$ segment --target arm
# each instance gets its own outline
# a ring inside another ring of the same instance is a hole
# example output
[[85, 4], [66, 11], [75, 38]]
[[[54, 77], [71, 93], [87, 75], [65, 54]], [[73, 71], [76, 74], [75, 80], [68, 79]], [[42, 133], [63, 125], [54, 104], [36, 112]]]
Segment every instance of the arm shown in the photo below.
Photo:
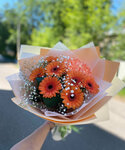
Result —
[[54, 123], [50, 122], [46, 121], [48, 122], [45, 122], [42, 126], [37, 129], [30, 135], [15, 145], [9, 150], [40, 150], [50, 130], [55, 126]]

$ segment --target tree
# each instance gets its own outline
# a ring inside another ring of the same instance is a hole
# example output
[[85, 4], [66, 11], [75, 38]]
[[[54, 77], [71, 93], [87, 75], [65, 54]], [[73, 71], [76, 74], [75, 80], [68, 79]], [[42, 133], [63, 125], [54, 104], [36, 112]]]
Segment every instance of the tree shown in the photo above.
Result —
[[109, 57], [113, 59], [125, 60], [125, 39], [124, 41], [125, 37], [125, 9], [124, 5], [125, 7], [125, 3], [124, 1], [122, 6], [124, 7], [121, 8], [119, 13], [118, 14], [118, 19], [119, 17], [117, 24], [117, 25], [114, 30], [112, 34], [116, 35], [115, 36], [113, 41], [111, 45], [110, 46], [111, 51]]
[[2, 23], [0, 20], [0, 53], [3, 55], [5, 55], [6, 51], [5, 52], [6, 46], [6, 40], [4, 39], [8, 39], [9, 35], [9, 32], [5, 23]]
[[[121, 11], [118, 16], [114, 15], [111, 10], [112, 4], [112, 0], [52, 0], [30, 0], [24, 1], [26, 0], [20, 0], [20, 2], [15, 3], [13, 8], [7, 7], [4, 12], [4, 16], [1, 22], [2, 24], [1, 28], [5, 28], [6, 32], [6, 35], [4, 35], [4, 42], [2, 42], [5, 47], [4, 48], [8, 47], [13, 50], [16, 56], [16, 44], [18, 48], [20, 44], [25, 44], [38, 45], [42, 46], [53, 47], [58, 41], [62, 41], [65, 44], [71, 49], [75, 49], [89, 42], [94, 41], [95, 45], [99, 45], [101, 47], [102, 55], [109, 59], [114, 59], [117, 57], [121, 59], [125, 58], [122, 56], [124, 48], [124, 43], [123, 39], [125, 34], [120, 34], [123, 29], [125, 15], [124, 7]], [[121, 48], [120, 55], [117, 49], [120, 47]], [[120, 31], [116, 33], [119, 29]]]
[[34, 29], [32, 34], [31, 37], [31, 43], [35, 45], [48, 46], [52, 47], [57, 41], [61, 41], [65, 44], [72, 49], [78, 48], [79, 47], [93, 40], [95, 44], [101, 46], [102, 52], [104, 56], [108, 57], [109, 50], [107, 49], [109, 45], [102, 45], [107, 37], [107, 33], [115, 26], [117, 19], [111, 12], [111, 7], [112, 3], [111, 0], [83, 0], [76, 0], [78, 1], [70, 0], [43, 0], [41, 5], [43, 12], [44, 10], [45, 17], [44, 24], [42, 21], [39, 29]]
[[[20, 46], [20, 42], [22, 44], [27, 44], [30, 39], [32, 31], [35, 27], [36, 29], [38, 28], [40, 23], [43, 18], [43, 16], [42, 11], [40, 6], [41, 0], [38, 0], [37, 2], [34, 0], [30, 0], [24, 1], [26, 0], [19, 0], [21, 1], [16, 3], [15, 2], [14, 7], [10, 8], [9, 6], [4, 10], [3, 15], [4, 13], [4, 18], [2, 22], [3, 26], [4, 26], [5, 23], [7, 25], [8, 37], [3, 38], [4, 41], [6, 41], [6, 47], [9, 47], [9, 50], [11, 50], [14, 52], [14, 56], [16, 56], [16, 52], [19, 51]], [[4, 53], [6, 48], [4, 46]], [[10, 47], [10, 45], [13, 45], [13, 47]]]

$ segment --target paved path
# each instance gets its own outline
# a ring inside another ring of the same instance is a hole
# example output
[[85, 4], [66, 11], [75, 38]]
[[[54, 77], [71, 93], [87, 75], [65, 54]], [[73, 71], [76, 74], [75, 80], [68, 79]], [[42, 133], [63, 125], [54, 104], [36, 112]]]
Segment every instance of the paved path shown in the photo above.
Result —
[[110, 117], [108, 121], [96, 123], [96, 125], [109, 132], [119, 137], [124, 140], [125, 140], [125, 99], [124, 102], [123, 102], [119, 100], [118, 101], [118, 97], [114, 97], [116, 98], [112, 98], [109, 102], [108, 104], [109, 106], [109, 115]]
[[10, 63], [3, 63], [5, 64], [1, 63], [0, 64], [0, 89], [11, 90], [11, 86], [10, 88], [8, 81], [7, 83], [6, 77], [10, 75], [18, 72], [18, 68], [17, 65]]
[[[91, 149], [98, 150], [125, 150], [125, 103], [123, 103], [114, 99], [112, 99], [109, 103], [110, 120], [92, 125], [87, 125], [81, 126], [84, 128], [83, 129], [80, 134], [78, 134], [74, 133], [67, 137], [68, 138], [64, 141], [59, 142], [55, 142], [51, 139], [51, 135], [49, 135], [45, 143], [44, 142], [43, 150], [55, 149], [56, 150], [75, 150], [79, 149], [86, 150], [93, 150]], [[14, 96], [9, 85], [5, 79], [5, 77], [18, 71], [17, 66], [13, 64], [9, 64], [5, 63], [7, 64], [0, 64], [0, 150], [9, 150], [11, 146], [22, 139], [33, 131], [43, 123], [44, 121], [43, 119], [39, 118], [32, 114], [23, 110], [15, 105], [16, 104], [12, 103], [10, 99]]]

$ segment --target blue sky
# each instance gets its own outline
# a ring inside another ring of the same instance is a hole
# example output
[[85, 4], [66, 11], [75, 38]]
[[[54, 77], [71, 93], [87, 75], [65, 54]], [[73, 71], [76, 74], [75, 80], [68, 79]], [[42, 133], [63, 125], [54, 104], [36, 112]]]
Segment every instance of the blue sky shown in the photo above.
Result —
[[7, 2], [10, 6], [14, 6], [12, 5], [18, 0], [0, 0], [0, 6], [2, 9]]
[[[125, 3], [125, 0], [113, 0], [113, 5], [112, 10], [115, 15], [118, 11], [119, 11], [122, 6], [123, 2]], [[19, 0], [0, 0], [0, 8], [4, 8], [4, 6], [7, 2], [12, 8], [13, 6], [13, 4], [17, 1]]]
[[[125, 5], [125, 0], [113, 0], [113, 3], [112, 10], [115, 15], [119, 10], [120, 12], [120, 8], [123, 7], [123, 2]], [[124, 5], [124, 7], [125, 7], [125, 6]]]

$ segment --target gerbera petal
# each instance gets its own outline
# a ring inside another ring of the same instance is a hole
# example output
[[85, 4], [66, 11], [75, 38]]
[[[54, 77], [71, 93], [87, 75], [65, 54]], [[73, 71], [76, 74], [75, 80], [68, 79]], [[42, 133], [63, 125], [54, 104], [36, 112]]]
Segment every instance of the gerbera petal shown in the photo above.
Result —
[[87, 78], [87, 75], [84, 79], [83, 85], [89, 92], [93, 94], [97, 94], [99, 91], [99, 86], [95, 81], [93, 77], [89, 76]]
[[80, 87], [81, 86], [83, 81], [84, 81], [85, 74], [83, 72], [79, 72], [75, 70], [71, 71], [69, 71], [66, 79], [67, 79], [66, 85], [70, 83], [71, 84], [76, 85], [74, 86], [79, 86]]
[[47, 56], [49, 57], [46, 57], [45, 61], [46, 59], [48, 63], [52, 62], [53, 60], [56, 61], [58, 57], [51, 56]]
[[56, 62], [52, 62], [48, 64], [46, 68], [46, 71], [47, 75], [53, 75], [54, 74], [60, 76], [64, 73], [65, 73], [65, 67], [64, 63]]
[[38, 77], [42, 77], [44, 74], [45, 73], [44, 68], [40, 67], [41, 68], [37, 68], [32, 71], [29, 77], [30, 82], [31, 81], [33, 81]]
[[60, 89], [61, 91], [61, 84], [59, 80], [55, 77], [46, 77], [46, 79], [45, 77], [39, 85], [40, 94], [43, 94], [43, 97], [47, 98], [51, 98], [56, 96], [57, 92], [58, 94]]
[[79, 71], [89, 75], [91, 75], [91, 71], [89, 67], [81, 61], [80, 60], [76, 58], [74, 58], [70, 59], [72, 58], [69, 59], [64, 61], [67, 61], [67, 68], [70, 70], [77, 70], [79, 73]]
[[[61, 94], [61, 97], [63, 100], [64, 105], [69, 109], [71, 108], [74, 109], [78, 108], [82, 105], [84, 98], [84, 93], [80, 90], [82, 89], [78, 88], [76, 90], [75, 86], [73, 87], [72, 87], [69, 89], [68, 90], [64, 89]], [[73, 89], [74, 93], [71, 92]]]

